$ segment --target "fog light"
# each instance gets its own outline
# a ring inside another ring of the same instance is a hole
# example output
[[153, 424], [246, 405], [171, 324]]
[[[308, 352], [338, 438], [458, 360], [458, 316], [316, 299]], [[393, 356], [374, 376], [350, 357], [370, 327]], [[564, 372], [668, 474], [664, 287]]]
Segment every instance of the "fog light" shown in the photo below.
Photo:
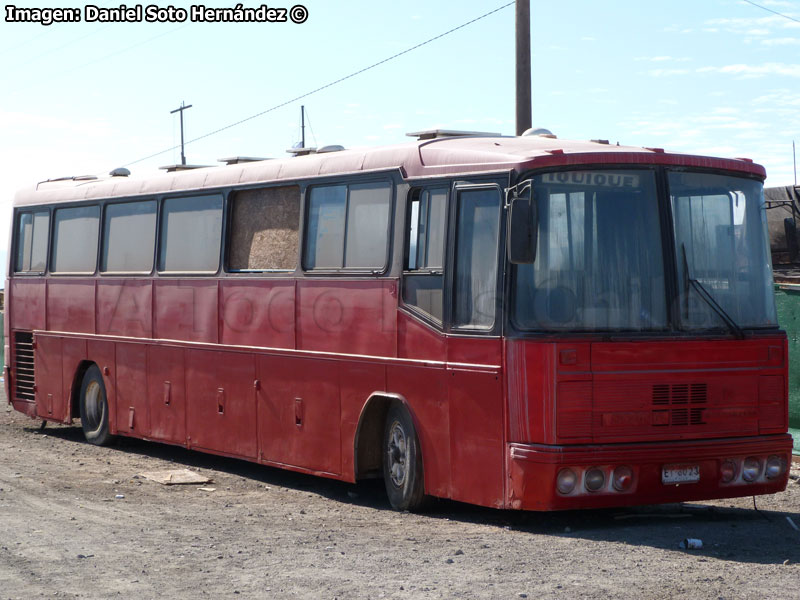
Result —
[[728, 483], [732, 482], [735, 478], [738, 471], [736, 463], [732, 460], [725, 460], [720, 467], [720, 478], [723, 483]]
[[755, 457], [747, 457], [744, 462], [742, 470], [742, 478], [749, 483], [755, 481], [760, 474], [761, 468], [761, 463], [759, 459]]
[[585, 481], [584, 481], [586, 489], [591, 492], [595, 492], [601, 489], [605, 482], [605, 475], [601, 469], [593, 468], [587, 471], [585, 475]]
[[626, 466], [620, 466], [615, 469], [613, 473], [613, 477], [612, 481], [614, 489], [620, 492], [625, 492], [631, 488], [633, 481], [633, 472], [631, 468]]
[[577, 481], [577, 477], [574, 471], [568, 467], [560, 471], [557, 476], [557, 488], [558, 492], [564, 495], [570, 494], [575, 488]]
[[773, 455], [767, 458], [765, 470], [765, 477], [768, 479], [774, 479], [780, 477], [784, 472], [784, 463], [781, 457]]

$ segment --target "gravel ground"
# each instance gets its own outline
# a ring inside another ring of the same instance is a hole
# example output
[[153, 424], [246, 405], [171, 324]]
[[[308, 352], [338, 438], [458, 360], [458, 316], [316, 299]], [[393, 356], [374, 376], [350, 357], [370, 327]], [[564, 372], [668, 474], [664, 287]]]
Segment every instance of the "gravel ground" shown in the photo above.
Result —
[[[675, 598], [800, 598], [800, 532], [792, 528], [787, 516], [800, 528], [800, 485], [796, 466], [786, 493], [758, 498], [755, 511], [752, 498], [701, 503], [545, 514], [490, 510], [451, 502], [436, 502], [425, 515], [389, 511], [380, 481], [355, 486], [136, 440], [123, 440], [108, 449], [85, 444], [80, 427], [52, 426], [40, 431], [37, 422], [11, 410], [3, 401], [0, 405], [0, 598], [342, 598]], [[213, 479], [209, 484], [165, 486], [137, 476], [142, 472], [185, 467]], [[703, 549], [681, 551], [678, 544], [686, 537], [702, 539]]]

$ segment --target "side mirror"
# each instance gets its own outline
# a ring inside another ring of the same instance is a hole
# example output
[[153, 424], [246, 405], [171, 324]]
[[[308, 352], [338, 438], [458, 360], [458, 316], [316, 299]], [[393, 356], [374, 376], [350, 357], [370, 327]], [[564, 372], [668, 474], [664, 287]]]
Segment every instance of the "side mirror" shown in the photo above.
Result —
[[531, 197], [531, 189], [527, 187], [527, 197], [519, 196], [514, 196], [510, 202], [508, 211], [507, 244], [507, 249], [509, 261], [514, 264], [529, 264], [535, 262], [538, 230], [538, 221], [535, 201]]

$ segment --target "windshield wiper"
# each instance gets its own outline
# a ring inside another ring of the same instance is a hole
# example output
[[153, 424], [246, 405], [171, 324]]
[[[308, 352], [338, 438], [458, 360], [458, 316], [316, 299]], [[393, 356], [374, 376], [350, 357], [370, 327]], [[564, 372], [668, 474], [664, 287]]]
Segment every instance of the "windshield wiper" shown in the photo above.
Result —
[[681, 243], [684, 274], [684, 284], [686, 299], [686, 315], [688, 319], [689, 300], [688, 299], [690, 286], [694, 288], [698, 294], [720, 317], [737, 338], [741, 339], [745, 339], [745, 333], [718, 303], [701, 282], [690, 275], [686, 252], [685, 243]]

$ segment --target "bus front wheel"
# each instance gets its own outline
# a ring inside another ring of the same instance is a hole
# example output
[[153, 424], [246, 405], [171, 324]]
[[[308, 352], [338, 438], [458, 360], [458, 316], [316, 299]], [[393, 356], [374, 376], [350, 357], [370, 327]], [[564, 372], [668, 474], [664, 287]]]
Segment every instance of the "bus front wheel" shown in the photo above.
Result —
[[424, 484], [421, 451], [413, 422], [407, 410], [401, 404], [395, 404], [388, 410], [384, 431], [383, 454], [383, 469], [385, 485], [390, 503], [395, 510], [412, 511], [420, 509], [424, 503]]
[[109, 431], [109, 416], [108, 405], [105, 388], [100, 370], [96, 365], [92, 365], [85, 374], [82, 383], [80, 393], [80, 415], [82, 428], [86, 439], [89, 443], [101, 446], [109, 444], [114, 438]]

